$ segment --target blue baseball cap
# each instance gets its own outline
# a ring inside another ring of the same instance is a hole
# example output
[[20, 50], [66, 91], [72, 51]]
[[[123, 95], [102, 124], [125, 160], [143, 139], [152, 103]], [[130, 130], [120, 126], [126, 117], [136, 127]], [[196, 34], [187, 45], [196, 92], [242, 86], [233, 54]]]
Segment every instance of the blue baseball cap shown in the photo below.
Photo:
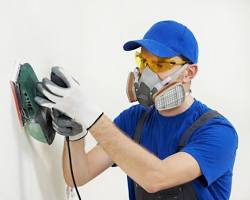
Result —
[[142, 47], [146, 49], [153, 54], [159, 57], [166, 57], [183, 56], [187, 59], [192, 63], [198, 63], [198, 44], [193, 34], [187, 27], [182, 24], [171, 20], [167, 21], [161, 21], [153, 25], [146, 33], [142, 39], [129, 41], [124, 44], [123, 49], [127, 51], [133, 50], [139, 48], [137, 47]]

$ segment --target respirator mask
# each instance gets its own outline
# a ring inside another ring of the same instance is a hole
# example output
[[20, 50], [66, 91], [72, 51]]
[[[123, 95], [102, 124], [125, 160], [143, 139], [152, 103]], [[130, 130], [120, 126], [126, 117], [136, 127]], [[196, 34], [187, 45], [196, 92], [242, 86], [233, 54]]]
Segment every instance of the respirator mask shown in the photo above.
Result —
[[[170, 59], [165, 59], [165, 62], [160, 63], [155, 63], [142, 57], [141, 53], [137, 53], [136, 56], [137, 66], [134, 71], [129, 73], [127, 84], [127, 95], [130, 102], [138, 101], [138, 102], [146, 107], [150, 107], [151, 105], [155, 105], [156, 109], [160, 111], [165, 110], [171, 109], [180, 106], [185, 100], [185, 96], [190, 92], [186, 92], [181, 82], [176, 81], [182, 73], [186, 70], [189, 65], [187, 62], [183, 61], [178, 62], [174, 62]], [[170, 74], [162, 81], [157, 74], [157, 72], [162, 72], [168, 70], [172, 68], [177, 65], [180, 65], [180, 68]]]

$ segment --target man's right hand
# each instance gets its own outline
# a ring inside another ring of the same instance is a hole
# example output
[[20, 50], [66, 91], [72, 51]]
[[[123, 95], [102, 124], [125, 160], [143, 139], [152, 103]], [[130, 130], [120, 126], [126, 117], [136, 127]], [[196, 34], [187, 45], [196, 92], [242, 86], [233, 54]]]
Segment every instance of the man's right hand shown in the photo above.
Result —
[[[53, 120], [52, 122], [54, 130], [58, 133], [64, 136], [68, 136], [70, 141], [71, 140], [77, 140], [86, 136], [87, 132], [86, 128], [83, 128], [82, 124], [78, 121], [75, 119], [73, 119], [66, 114], [59, 110], [51, 107], [50, 109], [51, 111], [51, 116]], [[50, 94], [50, 96], [56, 95], [55, 94], [51, 92], [48, 88], [43, 85], [43, 82], [44, 82], [49, 81], [54, 87], [63, 89], [67, 90], [70, 86], [67, 79], [58, 71], [58, 67], [53, 68], [55, 72], [51, 71], [51, 80], [43, 79], [42, 83], [38, 83], [37, 85], [37, 89], [42, 91], [46, 90], [46, 94]], [[35, 101], [41, 106], [53, 104], [53, 102], [49, 99], [45, 97], [46, 95], [43, 97], [38, 97], [40, 96], [35, 97]]]

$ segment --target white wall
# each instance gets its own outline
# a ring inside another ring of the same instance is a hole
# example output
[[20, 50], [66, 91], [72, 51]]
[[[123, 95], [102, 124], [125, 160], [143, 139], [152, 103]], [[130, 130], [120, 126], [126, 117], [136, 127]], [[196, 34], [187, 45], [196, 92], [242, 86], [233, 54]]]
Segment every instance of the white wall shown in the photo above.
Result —
[[[234, 173], [233, 187], [231, 199], [238, 200], [245, 200], [250, 199], [250, 186], [249, 127], [250, 122], [248, 114], [250, 110], [249, 102], [250, 94], [250, 86], [248, 77], [250, 73], [249, 65], [250, 27], [250, 2], [246, 0], [217, 0], [203, 1], [199, 0], [173, 1], [162, 0], [154, 1], [141, 0], [133, 1], [111, 0], [107, 1], [55, 0], [0, 0], [0, 56], [1, 60], [0, 85], [0, 122], [1, 128], [0, 153], [1, 157], [0, 172], [0, 199], [11, 200], [47, 200], [64, 199], [64, 185], [61, 166], [62, 137], [58, 136], [52, 146], [41, 144], [26, 136], [19, 127], [10, 92], [9, 81], [15, 62], [30, 62], [40, 77], [47, 75], [51, 66], [58, 65], [70, 69], [78, 78], [89, 94], [103, 109], [111, 118], [115, 117], [120, 111], [129, 106], [125, 92], [127, 73], [134, 68], [134, 54], [130, 52], [124, 52], [121, 47], [125, 41], [142, 37], [145, 31], [155, 22], [165, 19], [174, 19], [187, 25], [195, 34], [200, 45], [199, 73], [193, 84], [193, 93], [195, 97], [224, 114], [235, 125], [239, 135], [239, 146]], [[99, 199], [128, 199], [126, 177], [120, 168], [108, 170], [85, 186], [80, 188], [82, 199], [94, 200]], [[92, 137], [88, 135], [86, 148], [90, 149], [95, 143]]]

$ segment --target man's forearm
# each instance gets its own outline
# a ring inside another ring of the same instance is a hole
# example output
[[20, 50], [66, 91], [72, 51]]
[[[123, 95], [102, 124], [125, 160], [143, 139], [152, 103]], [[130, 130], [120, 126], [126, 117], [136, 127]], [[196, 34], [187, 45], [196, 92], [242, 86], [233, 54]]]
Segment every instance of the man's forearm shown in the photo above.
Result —
[[[85, 139], [81, 139], [77, 141], [71, 141], [69, 142], [71, 155], [72, 164], [72, 168], [74, 173], [74, 176], [76, 183], [78, 186], [84, 184], [85, 180], [87, 180], [88, 174], [88, 167], [87, 156], [85, 152]], [[66, 182], [69, 186], [73, 186], [73, 181], [70, 169], [70, 165], [68, 153], [68, 149], [66, 141], [64, 142], [63, 157], [63, 169], [64, 177]]]
[[121, 130], [117, 128], [109, 118], [104, 115], [95, 123], [95, 125], [89, 130], [93, 136], [102, 147], [109, 155], [116, 164], [129, 176], [133, 179], [145, 189], [151, 190], [152, 183], [153, 179], [159, 177], [158, 172], [161, 164], [161, 160], [133, 141], [121, 132]]

